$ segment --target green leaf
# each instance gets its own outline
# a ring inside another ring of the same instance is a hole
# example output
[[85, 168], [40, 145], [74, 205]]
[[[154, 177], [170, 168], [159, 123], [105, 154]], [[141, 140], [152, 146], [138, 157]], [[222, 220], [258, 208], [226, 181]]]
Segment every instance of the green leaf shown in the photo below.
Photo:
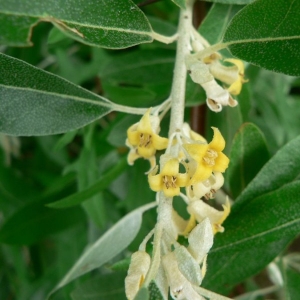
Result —
[[135, 210], [128, 214], [117, 223], [110, 229], [85, 251], [72, 268], [58, 284], [50, 293], [49, 296], [59, 289], [78, 277], [91, 271], [98, 268], [124, 250], [133, 240], [139, 231], [142, 221], [142, 214], [146, 211], [156, 206], [156, 202], [147, 204]]
[[222, 111], [217, 114], [211, 111], [212, 110], [207, 110], [207, 133], [206, 131], [208, 137], [212, 138], [212, 133], [211, 126], [219, 128], [226, 141], [225, 153], [228, 154], [231, 148], [231, 144], [236, 133], [240, 127], [243, 123], [248, 121], [249, 112], [251, 108], [250, 97], [249, 89], [247, 85], [244, 85], [240, 94], [237, 96], [238, 104], [236, 107], [223, 107]]
[[258, 0], [247, 6], [236, 15], [226, 30], [223, 41], [234, 56], [264, 68], [274, 71], [296, 76], [300, 75], [300, 20], [299, 16], [300, 6], [300, 2], [293, 0]]
[[1, 104], [0, 109], [0, 131], [10, 135], [45, 135], [65, 132], [79, 128], [95, 120], [112, 111], [114, 105], [106, 99], [81, 88], [55, 75], [39, 69], [19, 60], [0, 53], [0, 100]]
[[250, 87], [252, 92], [253, 106], [255, 107], [256, 113], [251, 115], [251, 121], [259, 126], [264, 133], [269, 144], [269, 148], [273, 153], [290, 140], [298, 136], [300, 123], [300, 103], [289, 95], [294, 78], [283, 74], [276, 73], [266, 70], [260, 69], [254, 66], [247, 69], [247, 78], [249, 78], [249, 83], [246, 84]]
[[299, 288], [300, 284], [300, 272], [292, 268], [287, 265], [284, 265], [283, 268], [284, 277], [284, 281], [285, 299], [294, 300], [298, 300], [300, 297], [300, 292]]
[[[67, 213], [64, 211], [59, 211], [44, 207], [43, 203], [35, 203], [27, 205], [19, 210], [8, 219], [6, 221], [1, 228], [0, 233], [0, 242], [9, 244], [24, 245], [32, 244], [37, 241], [42, 239], [51, 234], [57, 233], [70, 227], [77, 223], [82, 222], [85, 218], [82, 209], [78, 208], [73, 208], [68, 210]], [[66, 219], [66, 213], [68, 217]]]
[[111, 266], [110, 267], [111, 270], [116, 271], [127, 271], [130, 265], [131, 259], [131, 257], [127, 257], [115, 263]]
[[201, 35], [206, 38], [207, 41], [212, 45], [220, 41], [223, 35], [228, 24], [232, 18], [242, 7], [237, 5], [230, 5], [220, 4], [221, 0], [220, 3], [214, 3], [203, 21], [200, 26], [198, 30]]
[[148, 50], [144, 49], [142, 50], [137, 50], [122, 54], [116, 55], [113, 60], [105, 66], [104, 70], [100, 74], [101, 78], [111, 82], [117, 82], [123, 85], [133, 86], [142, 85], [150, 85], [159, 84], [162, 82], [168, 82], [172, 80], [175, 57], [175, 50], [157, 49]]
[[70, 131], [64, 134], [56, 143], [53, 149], [55, 151], [57, 151], [62, 149], [73, 140], [78, 132], [77, 130], [73, 130], [75, 131]]
[[161, 19], [151, 16], [147, 16], [152, 28], [153, 28], [154, 31], [162, 35], [169, 36], [176, 34], [177, 29], [175, 25], [171, 23]]
[[0, 30], [4, 37], [1, 42], [11, 46], [26, 46], [30, 45], [30, 36], [32, 28], [37, 23], [41, 21], [51, 22], [62, 31], [69, 36], [79, 41], [89, 45], [115, 49], [124, 48], [146, 42], [152, 42], [152, 29], [147, 19], [141, 10], [131, 0], [104, 0], [100, 3], [96, 0], [91, 0], [87, 1], [81, 0], [51, 0], [47, 1], [14, 0], [10, 1], [2, 1], [0, 5]]
[[220, 3], [229, 5], [234, 4], [241, 5], [245, 5], [250, 3], [254, 1], [255, 0], [205, 0], [203, 1], [211, 2]]
[[214, 245], [208, 256], [208, 271], [204, 279], [204, 286], [217, 292], [221, 292], [228, 291], [232, 286], [257, 273], [261, 270], [276, 257], [299, 232], [300, 228], [300, 207], [299, 196], [300, 180], [286, 185], [275, 191], [258, 197], [244, 204], [238, 211], [234, 209], [224, 224], [225, 232], [216, 236]]
[[126, 157], [123, 157], [117, 164], [104, 174], [100, 178], [99, 180], [87, 188], [79, 192], [73, 194], [61, 200], [49, 204], [46, 206], [53, 208], [65, 208], [77, 205], [89, 199], [107, 187], [108, 187], [111, 182], [119, 175], [123, 172], [128, 165]]
[[83, 283], [78, 285], [75, 290], [71, 294], [72, 300], [108, 300], [106, 299], [115, 300], [119, 300], [124, 298], [125, 294], [124, 284], [124, 280], [126, 276], [126, 272], [114, 272], [116, 273], [102, 275], [87, 281]]
[[172, 0], [176, 5], [182, 9], [185, 9], [186, 7], [185, 3], [187, 1], [185, 0]]
[[105, 96], [113, 101], [123, 105], [129, 105], [143, 107], [153, 106], [166, 99], [169, 95], [171, 87], [175, 57], [175, 51], [163, 49], [142, 49], [116, 55], [112, 61], [106, 64], [102, 71], [100, 72], [101, 80]]
[[107, 139], [108, 143], [109, 143], [115, 147], [124, 147], [124, 144], [127, 137], [127, 129], [131, 126], [136, 123], [140, 120], [140, 116], [132, 115], [123, 115], [123, 117], [118, 120], [114, 125], [110, 131], [107, 137]]
[[229, 182], [230, 187], [233, 198], [236, 198], [243, 190], [259, 171], [268, 160], [269, 158], [269, 154], [264, 136], [260, 129], [253, 124], [249, 123], [244, 123], [235, 136], [233, 141], [230, 153], [230, 162], [229, 167], [227, 171], [227, 178]]
[[8, 45], [13, 47], [24, 46], [33, 46], [30, 40], [31, 36], [31, 26], [36, 22], [36, 18], [32, 17], [22, 16], [16, 16], [10, 15], [0, 14], [0, 28], [1, 32], [0, 39], [0, 44]]
[[295, 180], [299, 176], [300, 172], [300, 136], [299, 136], [287, 144], [276, 153], [264, 166], [257, 175], [250, 183], [243, 192], [237, 199], [233, 208], [233, 210], [237, 210], [244, 204], [259, 196], [273, 191]]

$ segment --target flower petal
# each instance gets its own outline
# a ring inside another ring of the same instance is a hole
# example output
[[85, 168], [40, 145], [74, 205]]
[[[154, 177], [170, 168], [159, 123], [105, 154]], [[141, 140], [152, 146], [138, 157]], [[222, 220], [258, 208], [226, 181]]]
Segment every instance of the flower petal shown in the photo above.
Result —
[[157, 171], [157, 168], [156, 168], [151, 172], [149, 173], [148, 178], [148, 182], [152, 190], [157, 192], [162, 190], [163, 188], [163, 183], [161, 174], [155, 175]]
[[150, 147], [137, 147], [138, 151], [138, 154], [143, 157], [145, 158], [149, 158], [153, 156], [154, 156], [154, 155], [156, 151], [154, 147], [148, 146]]
[[206, 153], [208, 149], [209, 146], [206, 144], [183, 144], [184, 147], [188, 153], [194, 160], [198, 162], [202, 161], [202, 159]]
[[180, 187], [186, 187], [190, 178], [189, 177], [187, 173], [179, 173], [177, 176], [176, 185]]
[[167, 148], [168, 144], [168, 139], [163, 137], [158, 136], [160, 135], [154, 134], [152, 135], [152, 139], [153, 147], [157, 150], [162, 150]]
[[228, 88], [229, 89], [227, 89], [230, 94], [235, 96], [240, 94], [240, 93], [242, 89], [242, 82], [240, 77], [239, 79], [232, 83]]
[[229, 96], [229, 92], [222, 87], [214, 80], [210, 81], [201, 85], [206, 92], [207, 98], [210, 99], [211, 99], [220, 104], [224, 105], [228, 105]]
[[179, 171], [179, 162], [177, 158], [171, 158], [173, 159], [169, 159], [164, 165], [162, 169], [161, 174], [163, 176], [176, 176], [176, 178]]
[[140, 133], [134, 129], [137, 127], [135, 123], [134, 125], [130, 126], [127, 131], [127, 135], [129, 144], [133, 146], [135, 146], [139, 145], [140, 139]]
[[151, 126], [150, 117], [150, 109], [151, 111], [150, 107], [145, 114], [143, 116], [137, 126], [137, 131], [150, 134], [153, 134], [153, 130]]
[[233, 99], [230, 95], [228, 104], [230, 107], [234, 107], [237, 106], [238, 103], [234, 98]]
[[203, 197], [205, 194], [209, 193], [212, 187], [210, 184], [203, 184], [207, 181], [203, 182], [199, 182], [193, 185], [193, 193], [195, 197], [199, 199]]
[[193, 201], [188, 205], [187, 209], [190, 214], [194, 214], [198, 222], [202, 222], [204, 219], [208, 217], [212, 225], [215, 224], [219, 223], [219, 220], [221, 220], [223, 216], [224, 212], [223, 211], [219, 211], [207, 204], [201, 200], [196, 200], [198, 201]]
[[231, 208], [230, 203], [228, 197], [226, 199], [226, 203], [222, 205], [223, 209], [224, 209], [222, 218], [219, 221], [220, 224], [222, 224], [228, 216], [230, 214]]
[[219, 172], [225, 172], [225, 171], [227, 168], [229, 163], [229, 159], [224, 153], [220, 152], [219, 151], [218, 156], [215, 160], [215, 165], [213, 169], [214, 171]]
[[209, 148], [210, 148], [218, 152], [222, 152], [225, 147], [225, 141], [223, 137], [218, 128], [214, 127], [212, 127], [213, 131], [214, 131], [214, 135], [212, 140], [209, 144]]
[[239, 73], [239, 74], [244, 75], [244, 64], [241, 60], [237, 59], [226, 59], [223, 61], [229, 62], [235, 65], [236, 66], [237, 66]]
[[214, 172], [214, 182], [212, 184], [211, 188], [215, 190], [218, 190], [223, 186], [224, 182], [224, 177], [221, 172]]
[[215, 100], [208, 98], [207, 97], [206, 102], [207, 104], [210, 109], [215, 112], [220, 112], [222, 109], [222, 105], [215, 101]]
[[164, 186], [163, 184], [163, 191], [166, 197], [169, 198], [176, 196], [180, 194], [180, 188], [178, 187], [174, 187], [176, 188], [172, 187], [166, 188], [165, 184]]
[[136, 148], [132, 148], [129, 152], [127, 157], [127, 161], [129, 165], [133, 165], [135, 160], [141, 157], [139, 154], [137, 154]]
[[193, 185], [197, 183], [201, 182], [209, 178], [212, 173], [212, 168], [206, 164], [200, 163], [197, 168], [195, 172], [190, 180], [189, 184], [187, 185]]

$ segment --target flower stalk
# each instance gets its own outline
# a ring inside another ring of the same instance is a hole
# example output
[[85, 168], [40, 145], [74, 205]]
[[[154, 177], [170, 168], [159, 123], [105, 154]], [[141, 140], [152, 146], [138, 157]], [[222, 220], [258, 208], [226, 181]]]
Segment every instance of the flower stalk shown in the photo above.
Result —
[[190, 33], [192, 26], [192, 11], [194, 0], [186, 0], [186, 10], [181, 10], [179, 19], [178, 32], [177, 48], [175, 66], [174, 71], [174, 75], [172, 84], [171, 97], [171, 118], [169, 132], [169, 136], [176, 132], [176, 130], [180, 130], [183, 126], [185, 97], [186, 84], [187, 70], [185, 62], [186, 58], [190, 53]]
[[[136, 159], [143, 158], [149, 160], [151, 168], [148, 172], [148, 182], [151, 189], [156, 192], [157, 210], [157, 222], [155, 226], [145, 238], [141, 245], [137, 254], [133, 254], [126, 282], [126, 294], [128, 299], [134, 299], [140, 287], [148, 287], [153, 283], [157, 286], [163, 299], [168, 299], [168, 294], [174, 299], [202, 299], [208, 291], [199, 288], [206, 273], [206, 257], [213, 244], [214, 235], [224, 231], [223, 223], [230, 212], [230, 204], [228, 198], [221, 211], [214, 208], [207, 202], [215, 197], [216, 192], [221, 188], [224, 182], [223, 174], [229, 165], [229, 159], [223, 152], [226, 142], [218, 128], [212, 127], [215, 135], [209, 144], [205, 138], [192, 131], [190, 127], [184, 120], [186, 82], [188, 70], [193, 81], [204, 89], [207, 97], [206, 101], [209, 108], [216, 112], [221, 111], [223, 106], [234, 106], [238, 104], [230, 95], [239, 95], [244, 81], [244, 67], [241, 61], [234, 59], [226, 60], [233, 66], [226, 66], [225, 61], [218, 52], [212, 52], [209, 56], [199, 57], [195, 54], [204, 52], [211, 47], [195, 30], [192, 25], [192, 12], [194, 0], [186, 0], [186, 8], [180, 11], [177, 37], [177, 49], [171, 93], [167, 100], [158, 107], [148, 109], [138, 123], [132, 125], [127, 131], [126, 145], [130, 148], [128, 162], [131, 166]], [[171, 117], [168, 138], [160, 137], [160, 122], [169, 108], [171, 109]], [[176, 196], [180, 196], [185, 203], [189, 219], [182, 218], [174, 208], [172, 199]], [[153, 249], [151, 258], [146, 251], [146, 244], [152, 241]], [[157, 164], [157, 151], [164, 151]], [[184, 236], [187, 244], [181, 244], [180, 236]], [[221, 86], [216, 80], [223, 82], [226, 86]], [[181, 189], [186, 189], [184, 194]]]

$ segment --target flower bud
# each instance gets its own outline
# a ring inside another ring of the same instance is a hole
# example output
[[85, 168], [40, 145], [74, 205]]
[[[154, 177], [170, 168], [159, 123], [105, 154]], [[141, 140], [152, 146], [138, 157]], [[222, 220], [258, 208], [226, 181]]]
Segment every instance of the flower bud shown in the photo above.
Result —
[[134, 253], [133, 253], [131, 257], [131, 260], [127, 276], [125, 279], [125, 291], [126, 295], [129, 300], [134, 299], [138, 291], [142, 285], [144, 281], [150, 266], [151, 259], [148, 253], [144, 251], [138, 251]]

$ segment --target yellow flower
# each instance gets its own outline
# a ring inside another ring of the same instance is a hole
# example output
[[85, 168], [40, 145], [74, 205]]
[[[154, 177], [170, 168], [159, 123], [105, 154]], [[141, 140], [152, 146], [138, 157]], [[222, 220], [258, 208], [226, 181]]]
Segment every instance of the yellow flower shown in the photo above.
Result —
[[180, 187], [185, 187], [189, 181], [189, 177], [187, 173], [179, 173], [179, 162], [177, 158], [172, 158], [168, 160], [164, 164], [160, 173], [156, 175], [157, 168], [148, 175], [148, 179], [150, 187], [154, 192], [163, 191], [166, 197], [173, 197], [180, 194]]
[[206, 200], [213, 199], [216, 192], [218, 190], [223, 186], [224, 182], [224, 178], [221, 172], [214, 172], [208, 179], [201, 182], [198, 182], [187, 188], [187, 195], [190, 200], [197, 200], [203, 197], [205, 197]]
[[155, 162], [154, 157], [156, 150], [161, 150], [166, 148], [168, 144], [168, 139], [161, 137], [157, 134], [159, 131], [159, 118], [156, 116], [150, 116], [150, 108], [141, 119], [139, 122], [131, 126], [127, 131], [127, 136], [126, 145], [130, 147], [131, 149], [128, 156], [128, 162], [131, 166], [135, 160], [140, 157], [147, 159], [149, 159], [152, 166]]
[[225, 89], [218, 84], [215, 79], [216, 78], [228, 84], [230, 84], [238, 78], [237, 70], [236, 66], [228, 68], [223, 66], [217, 59], [216, 61], [212, 63], [206, 64], [202, 61], [193, 62], [189, 65], [190, 75], [192, 80], [196, 83], [200, 84], [205, 91], [207, 97], [206, 101], [209, 108], [213, 111], [218, 112], [222, 110], [222, 106], [228, 105], [233, 107], [237, 105], [237, 101], [232, 98], [228, 90]]
[[230, 94], [235, 95], [239, 95], [241, 91], [242, 87], [242, 84], [248, 81], [244, 79], [244, 65], [242, 61], [237, 59], [225, 59], [224, 61], [230, 62], [236, 66], [238, 70], [238, 77], [227, 89]]
[[[228, 157], [224, 154], [222, 152], [225, 147], [225, 141], [223, 137], [218, 129], [212, 126], [214, 133], [213, 140], [208, 144], [185, 144], [184, 147], [190, 156], [194, 160], [190, 162], [191, 166], [191, 170], [195, 170], [191, 175], [191, 179], [188, 185], [192, 185], [199, 182], [203, 181], [207, 179], [211, 176], [212, 172], [225, 172], [226, 168], [228, 167], [229, 161]], [[192, 167], [196, 162], [196, 168]]]
[[230, 212], [230, 204], [228, 198], [225, 205], [222, 205], [224, 210], [223, 211], [219, 211], [207, 204], [201, 200], [191, 201], [187, 208], [187, 209], [189, 213], [194, 215], [195, 216], [197, 221], [200, 223], [207, 217], [210, 221], [213, 231], [214, 235], [218, 232], [223, 232], [224, 228], [221, 226], [229, 214]]

